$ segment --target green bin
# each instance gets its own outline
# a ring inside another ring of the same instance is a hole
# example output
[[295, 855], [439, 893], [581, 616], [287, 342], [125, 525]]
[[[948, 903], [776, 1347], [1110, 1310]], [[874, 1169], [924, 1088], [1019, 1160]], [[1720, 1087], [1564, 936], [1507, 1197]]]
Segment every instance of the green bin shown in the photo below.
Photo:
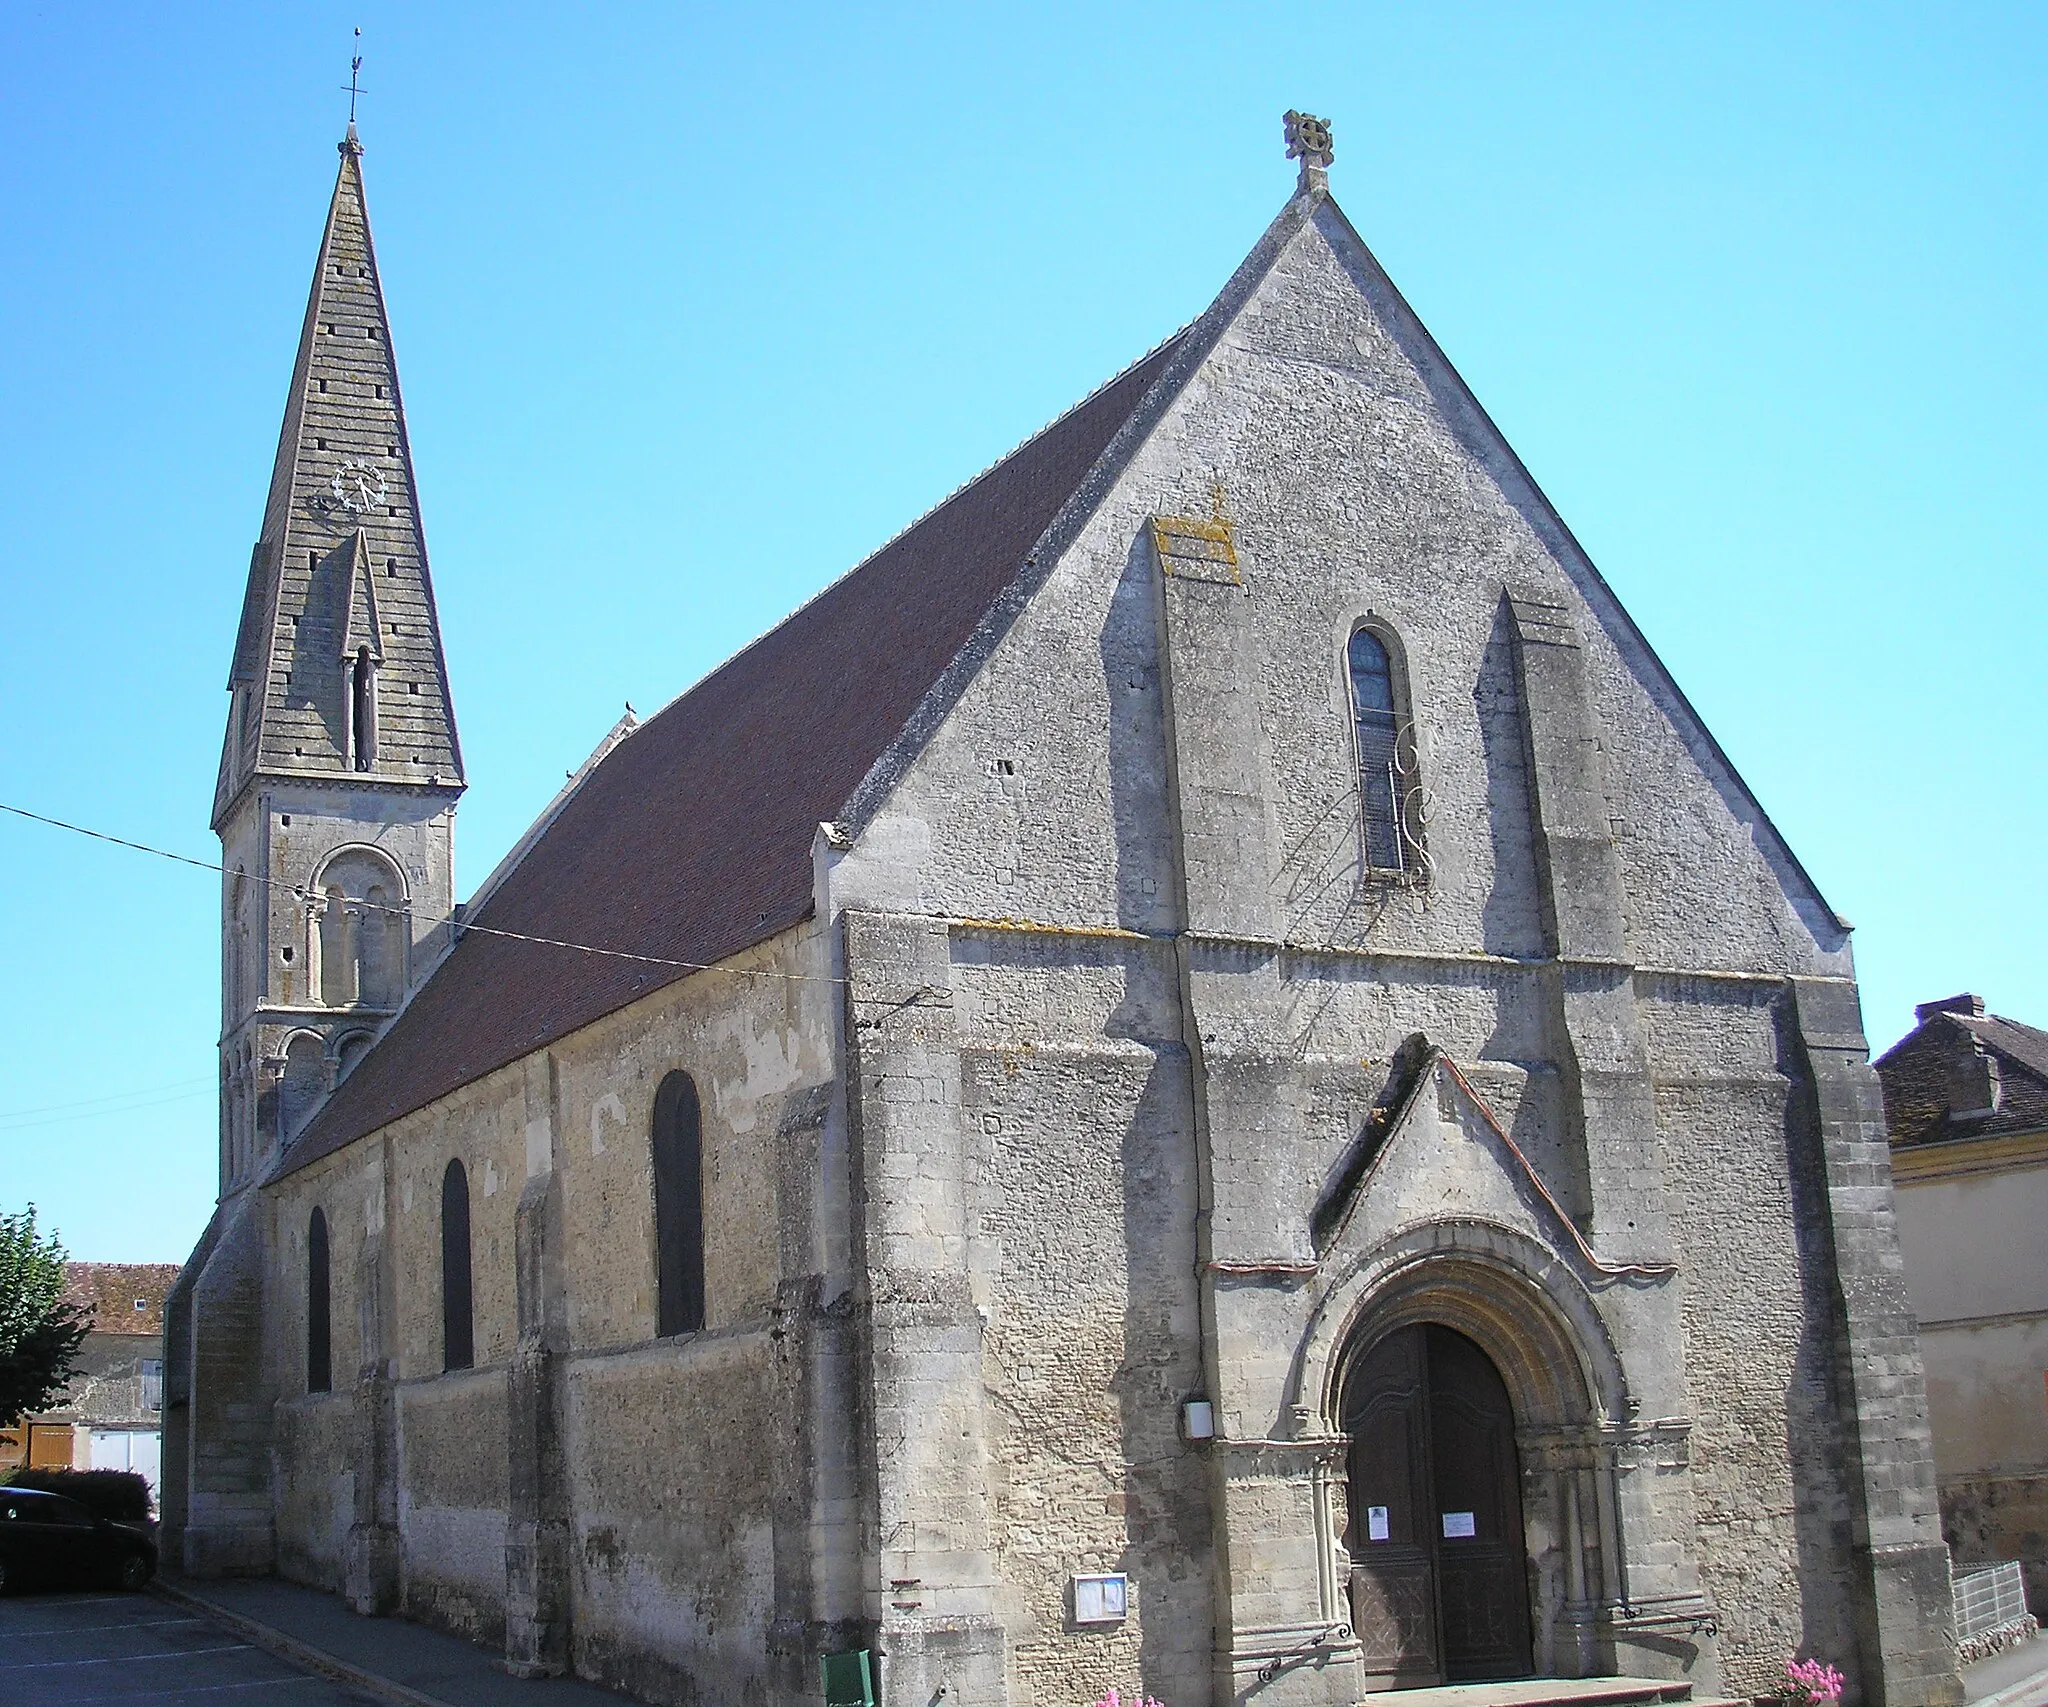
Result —
[[825, 1707], [875, 1707], [870, 1654], [867, 1649], [821, 1656], [821, 1677]]

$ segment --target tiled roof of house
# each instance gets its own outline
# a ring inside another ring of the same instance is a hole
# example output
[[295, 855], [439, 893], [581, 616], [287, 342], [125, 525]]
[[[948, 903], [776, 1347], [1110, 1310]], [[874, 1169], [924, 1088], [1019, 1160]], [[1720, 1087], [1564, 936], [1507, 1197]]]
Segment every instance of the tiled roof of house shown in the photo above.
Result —
[[[1167, 365], [1177, 345], [1170, 340], [1046, 428], [619, 742], [595, 767], [466, 924], [700, 965], [718, 962], [802, 920], [812, 907], [812, 844], [819, 823], [834, 820], [952, 663]], [[453, 950], [280, 1158], [278, 1173], [290, 1172], [685, 975], [685, 971], [529, 943], [465, 928]]]
[[[1884, 1090], [1890, 1142], [1900, 1146], [1971, 1137], [2048, 1130], [2048, 1032], [1985, 1012], [1980, 999], [1964, 996], [1919, 1007], [1919, 1026], [1875, 1062]], [[1988, 1114], [1981, 1111], [1985, 1098], [1975, 1090], [1996, 1080], [1995, 1105]], [[1986, 1074], [1974, 1061], [1989, 1056], [1996, 1074]], [[1959, 1098], [1978, 1107], [1958, 1108]]]
[[161, 1336], [164, 1300], [180, 1272], [180, 1265], [68, 1262], [63, 1300], [91, 1311], [95, 1332]]

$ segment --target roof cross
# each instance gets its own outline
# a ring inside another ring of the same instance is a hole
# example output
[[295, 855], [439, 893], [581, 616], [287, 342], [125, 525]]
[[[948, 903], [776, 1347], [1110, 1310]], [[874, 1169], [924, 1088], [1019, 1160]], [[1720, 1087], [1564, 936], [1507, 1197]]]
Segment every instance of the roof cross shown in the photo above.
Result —
[[1290, 110], [1283, 116], [1288, 158], [1301, 160], [1301, 184], [1305, 189], [1329, 168], [1333, 157], [1332, 127], [1328, 121], [1296, 110]]

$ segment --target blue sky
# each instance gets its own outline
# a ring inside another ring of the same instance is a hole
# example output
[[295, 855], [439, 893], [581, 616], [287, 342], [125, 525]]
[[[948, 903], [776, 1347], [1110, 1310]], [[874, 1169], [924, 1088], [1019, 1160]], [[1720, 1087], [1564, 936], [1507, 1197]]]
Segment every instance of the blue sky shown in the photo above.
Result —
[[[365, 164], [471, 785], [459, 816], [459, 887], [474, 886], [629, 700], [651, 710], [1207, 303], [1291, 189], [1278, 115], [1295, 105], [1335, 121], [1337, 196], [1561, 510], [1837, 908], [1852, 918], [1872, 1042], [1900, 1036], [1916, 1001], [1970, 987], [2007, 1015], [2048, 1025], [2041, 870], [2044, 382], [2044, 10], [2026, 5], [699, 7], [13, 6], [0, 30], [0, 493], [6, 620], [0, 627], [0, 800], [204, 858], [232, 635], [342, 126], [352, 26], [363, 27]], [[33, 1199], [81, 1257], [176, 1261], [200, 1231], [214, 1195], [218, 888], [206, 874], [0, 819], [0, 1207]]]

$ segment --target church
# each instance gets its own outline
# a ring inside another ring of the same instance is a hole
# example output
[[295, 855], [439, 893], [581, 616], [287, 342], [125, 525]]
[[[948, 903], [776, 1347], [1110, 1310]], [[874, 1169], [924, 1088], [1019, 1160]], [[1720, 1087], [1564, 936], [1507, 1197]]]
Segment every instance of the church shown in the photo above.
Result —
[[1525, 1679], [1517, 1701], [1698, 1702], [1774, 1691], [1794, 1655], [1840, 1666], [1853, 1704], [1960, 1702], [1917, 1332], [1902, 1289], [1881, 1095], [1862, 1034], [1849, 931], [1331, 194], [1329, 125], [1288, 114], [1298, 186], [1209, 308], [661, 710], [615, 728], [473, 897], [456, 902], [451, 836], [465, 777], [355, 129], [341, 151], [238, 632], [212, 823], [223, 847], [220, 1201], [166, 1312], [165, 1556], [190, 1574], [275, 1573], [486, 1643], [521, 1675], [580, 1674], [661, 1704], [1081, 1707], [1113, 1683], [1177, 1707], [1347, 1707], [1369, 1693]]

